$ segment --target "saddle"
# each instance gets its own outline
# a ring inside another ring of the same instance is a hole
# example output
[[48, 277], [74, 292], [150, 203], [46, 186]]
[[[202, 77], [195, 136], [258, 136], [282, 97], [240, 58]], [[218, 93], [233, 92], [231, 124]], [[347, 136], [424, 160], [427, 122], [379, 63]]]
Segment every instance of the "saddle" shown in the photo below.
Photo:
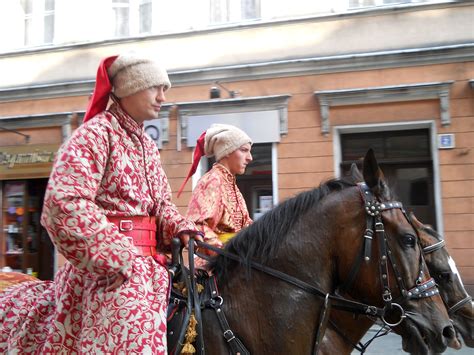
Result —
[[[190, 239], [189, 248], [189, 269], [184, 266], [179, 239], [172, 239], [172, 262], [169, 269], [171, 276], [171, 286], [170, 301], [168, 306], [167, 329], [168, 353], [173, 355], [178, 354], [195, 354], [205, 355], [201, 311], [213, 308], [222, 331], [222, 335], [228, 345], [231, 354], [251, 355], [242, 342], [232, 331], [222, 308], [223, 300], [219, 293], [215, 276], [209, 276], [205, 270], [194, 270], [194, 241]], [[214, 248], [204, 243], [200, 242], [201, 247]], [[197, 253], [201, 258], [206, 256]]]

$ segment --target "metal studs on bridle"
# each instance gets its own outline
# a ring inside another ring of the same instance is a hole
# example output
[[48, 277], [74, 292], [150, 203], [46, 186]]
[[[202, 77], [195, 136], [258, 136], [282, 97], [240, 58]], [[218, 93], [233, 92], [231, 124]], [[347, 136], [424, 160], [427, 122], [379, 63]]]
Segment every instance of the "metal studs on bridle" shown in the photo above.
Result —
[[375, 201], [366, 201], [365, 206], [366, 213], [374, 217], [380, 214], [382, 208], [379, 202]]

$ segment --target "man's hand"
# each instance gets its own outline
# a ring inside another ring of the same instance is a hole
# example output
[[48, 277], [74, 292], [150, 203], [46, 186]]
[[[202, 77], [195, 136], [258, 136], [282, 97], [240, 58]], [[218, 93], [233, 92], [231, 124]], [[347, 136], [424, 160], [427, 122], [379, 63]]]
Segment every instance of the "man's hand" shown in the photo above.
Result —
[[119, 273], [109, 276], [100, 276], [97, 280], [97, 285], [101, 287], [105, 286], [106, 287], [105, 291], [108, 292], [116, 289], [122, 285], [126, 280], [126, 278], [120, 273]]
[[202, 235], [198, 232], [194, 232], [190, 231], [188, 232], [183, 232], [179, 234], [179, 237], [181, 241], [182, 245], [184, 245], [186, 248], [189, 244], [189, 240], [191, 239], [191, 235], [195, 239], [193, 240], [202, 242], [204, 241]]

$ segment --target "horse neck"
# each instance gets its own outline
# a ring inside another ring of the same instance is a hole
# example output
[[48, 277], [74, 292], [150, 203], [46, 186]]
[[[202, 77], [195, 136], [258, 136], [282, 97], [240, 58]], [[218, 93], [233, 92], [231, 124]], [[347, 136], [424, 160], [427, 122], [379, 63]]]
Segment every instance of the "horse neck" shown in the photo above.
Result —
[[353, 314], [345, 311], [331, 310], [329, 323], [322, 343], [321, 348], [323, 354], [350, 354], [354, 349], [354, 343], [356, 346], [374, 323], [374, 321], [364, 316], [356, 316]]

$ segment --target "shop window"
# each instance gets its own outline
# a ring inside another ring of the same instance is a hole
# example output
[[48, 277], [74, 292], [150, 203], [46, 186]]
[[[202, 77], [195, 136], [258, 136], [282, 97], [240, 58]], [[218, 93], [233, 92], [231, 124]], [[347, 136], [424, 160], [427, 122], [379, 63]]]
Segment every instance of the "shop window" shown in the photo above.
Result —
[[39, 179], [35, 180], [27, 180], [7, 181], [3, 182], [2, 196], [2, 229], [0, 233], [0, 267], [9, 270], [31, 274], [42, 279], [52, 279], [54, 266], [54, 248], [47, 233], [40, 224], [40, 217], [47, 179]]
[[430, 138], [428, 129], [413, 129], [415, 130], [391, 131], [341, 134], [341, 147], [342, 155], [341, 170], [344, 175], [349, 175], [351, 163], [357, 163], [361, 169], [362, 160], [369, 148], [373, 149], [383, 172], [397, 199], [401, 201], [407, 210], [413, 211], [422, 222], [436, 226], [434, 198], [433, 165], [431, 154]]
[[55, 21], [55, 0], [21, 0], [20, 2], [24, 17], [24, 45], [28, 46], [33, 45], [48, 44], [53, 43], [54, 39]]

